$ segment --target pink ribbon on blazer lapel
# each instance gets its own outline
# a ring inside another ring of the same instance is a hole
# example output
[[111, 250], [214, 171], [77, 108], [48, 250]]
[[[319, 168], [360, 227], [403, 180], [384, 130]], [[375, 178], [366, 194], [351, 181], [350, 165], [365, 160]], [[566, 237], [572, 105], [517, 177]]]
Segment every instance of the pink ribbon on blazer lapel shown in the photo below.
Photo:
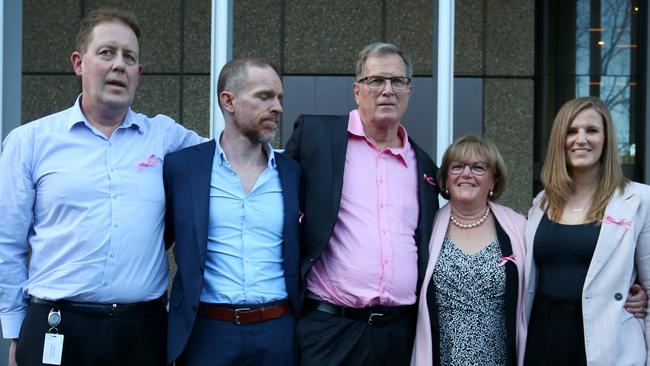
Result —
[[606, 215], [605, 222], [607, 223], [611, 223], [623, 226], [624, 227], [627, 229], [630, 229], [630, 223], [624, 218], [621, 219], [617, 219], [609, 215], [607, 217]]
[[509, 261], [516, 263], [514, 254], [511, 254], [513, 255], [501, 257], [497, 265], [499, 267], [503, 266]]
[[433, 177], [429, 176], [426, 174], [423, 175], [423, 180], [429, 184], [429, 185], [434, 186], [436, 185]]

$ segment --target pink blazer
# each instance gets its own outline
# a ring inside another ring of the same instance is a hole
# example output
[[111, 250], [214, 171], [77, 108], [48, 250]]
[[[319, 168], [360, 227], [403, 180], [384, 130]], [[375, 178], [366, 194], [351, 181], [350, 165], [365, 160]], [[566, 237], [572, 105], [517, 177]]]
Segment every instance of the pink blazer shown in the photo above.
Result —
[[[606, 208], [605, 215], [595, 249], [582, 290], [582, 308], [587, 362], [589, 366], [636, 365], [650, 365], [650, 360], [647, 356], [650, 345], [650, 315], [643, 319], [637, 319], [623, 308], [629, 289], [637, 276], [642, 286], [650, 293], [650, 186], [630, 182], [623, 192], [616, 191]], [[528, 257], [526, 261], [526, 315], [530, 316], [536, 287], [537, 271], [532, 248], [536, 231], [545, 212], [539, 204], [544, 192], [541, 192], [535, 199], [529, 213], [526, 237]]]
[[[420, 292], [416, 333], [411, 363], [412, 366], [419, 366], [432, 365], [432, 337], [426, 292], [430, 282], [435, 265], [437, 261], [450, 220], [450, 205], [448, 204], [439, 210], [434, 221], [433, 233], [429, 245], [430, 255], [423, 284]], [[526, 221], [524, 216], [505, 206], [490, 202], [490, 207], [495, 217], [510, 239], [519, 279], [516, 324], [517, 333], [516, 340], [516, 345], [518, 364], [522, 364], [525, 347], [526, 331], [526, 316], [524, 308], [524, 263], [526, 255], [524, 236]]]

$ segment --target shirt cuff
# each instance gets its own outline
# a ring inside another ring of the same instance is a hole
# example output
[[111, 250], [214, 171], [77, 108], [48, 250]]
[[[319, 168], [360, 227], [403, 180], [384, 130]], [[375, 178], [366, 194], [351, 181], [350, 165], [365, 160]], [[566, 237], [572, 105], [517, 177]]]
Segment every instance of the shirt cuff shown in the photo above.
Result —
[[0, 321], [2, 328], [2, 334], [3, 338], [8, 339], [15, 339], [19, 338], [20, 330], [24, 319], [26, 315], [26, 311], [14, 312], [16, 313], [4, 314], [0, 315]]

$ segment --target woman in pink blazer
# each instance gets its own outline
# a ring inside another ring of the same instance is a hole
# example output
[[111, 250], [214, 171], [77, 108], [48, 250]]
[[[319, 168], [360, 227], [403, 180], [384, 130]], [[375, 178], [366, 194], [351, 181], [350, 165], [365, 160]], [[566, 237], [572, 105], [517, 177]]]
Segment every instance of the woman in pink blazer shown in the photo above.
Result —
[[542, 172], [542, 181], [545, 190], [538, 195], [529, 213], [526, 231], [527, 254], [526, 263], [526, 313], [529, 318], [525, 365], [648, 365], [647, 351], [650, 339], [645, 336], [649, 323], [648, 319], [638, 318], [625, 310], [624, 301], [630, 288], [637, 279], [647, 292], [650, 284], [650, 187], [629, 181], [623, 177], [618, 156], [616, 137], [610, 113], [602, 101], [592, 96], [569, 101], [558, 112], [550, 135], [548, 151]]
[[517, 363], [518, 353], [525, 338], [525, 317], [523, 303], [523, 266], [525, 255], [524, 232], [526, 221], [523, 216], [508, 208], [494, 202], [505, 191], [506, 169], [501, 156], [494, 144], [481, 137], [466, 135], [447, 148], [438, 175], [438, 182], [444, 197], [451, 201], [437, 213], [430, 243], [430, 255], [423, 285], [420, 292], [417, 327], [412, 361], [412, 365], [513, 365]]

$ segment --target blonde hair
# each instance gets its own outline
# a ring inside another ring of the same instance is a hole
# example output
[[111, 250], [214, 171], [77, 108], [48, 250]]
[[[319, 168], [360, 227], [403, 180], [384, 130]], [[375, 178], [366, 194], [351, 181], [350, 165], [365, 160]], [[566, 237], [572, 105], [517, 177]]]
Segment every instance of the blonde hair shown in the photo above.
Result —
[[569, 126], [579, 113], [587, 109], [592, 109], [599, 113], [602, 117], [605, 136], [605, 140], [600, 159], [600, 172], [599, 183], [595, 192], [591, 207], [587, 213], [586, 222], [597, 222], [602, 220], [607, 205], [616, 189], [624, 189], [627, 181], [622, 172], [617, 149], [616, 135], [610, 111], [603, 101], [596, 97], [583, 97], [569, 101], [562, 106], [555, 118], [549, 139], [549, 143], [545, 161], [541, 173], [541, 180], [545, 191], [541, 206], [548, 209], [548, 213], [552, 221], [559, 221], [567, 201], [574, 192], [575, 184], [567, 165], [566, 138]]
[[471, 158], [484, 158], [492, 173], [494, 183], [493, 194], [487, 198], [490, 200], [495, 201], [502, 195], [506, 188], [506, 182], [507, 170], [502, 157], [495, 144], [486, 138], [470, 134], [466, 134], [458, 139], [448, 147], [443, 156], [441, 166], [438, 172], [438, 183], [440, 188], [441, 194], [445, 199], [449, 199], [449, 195], [447, 191], [446, 181], [450, 164], [454, 161], [469, 163]]

